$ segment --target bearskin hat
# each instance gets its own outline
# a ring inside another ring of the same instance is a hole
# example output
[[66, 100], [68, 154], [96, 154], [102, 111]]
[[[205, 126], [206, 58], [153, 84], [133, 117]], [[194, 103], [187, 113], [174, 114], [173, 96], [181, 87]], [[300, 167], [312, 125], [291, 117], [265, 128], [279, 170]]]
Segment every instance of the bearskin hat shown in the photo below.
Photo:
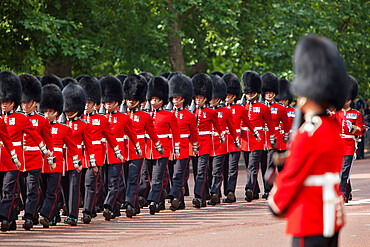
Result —
[[226, 84], [222, 78], [218, 75], [216, 74], [212, 74], [214, 75], [210, 75], [210, 77], [212, 80], [213, 84], [212, 95], [212, 99], [216, 99], [219, 98], [224, 101], [227, 95], [227, 88]]
[[193, 86], [194, 90], [194, 96], [199, 95], [201, 95], [207, 98], [207, 102], [211, 100], [212, 98], [213, 83], [212, 80], [209, 75], [202, 73], [198, 73], [200, 74], [196, 74], [192, 79]]
[[64, 87], [68, 85], [70, 83], [78, 84], [77, 80], [73, 79], [75, 78], [70, 77], [66, 77], [61, 80], [63, 85], [64, 85]]
[[168, 79], [168, 78], [171, 73], [169, 72], [163, 72], [158, 75], [164, 77], [167, 79]]
[[14, 103], [14, 110], [18, 107], [21, 102], [22, 92], [22, 87], [21, 82], [18, 76], [13, 72], [8, 70], [5, 70], [0, 72], [0, 102], [11, 101], [15, 102]]
[[64, 87], [64, 86], [60, 78], [55, 75], [51, 74], [53, 75], [47, 75], [42, 77], [40, 81], [42, 86], [44, 86], [48, 84], [54, 84], [58, 86], [62, 91]]
[[262, 82], [261, 78], [257, 72], [253, 71], [248, 71], [242, 74], [242, 89], [244, 94], [255, 92], [257, 93], [261, 93], [261, 86]]
[[341, 109], [348, 98], [349, 90], [349, 83], [348, 83], [346, 70], [344, 62], [339, 53], [336, 46], [326, 38], [309, 35], [300, 40], [297, 45], [294, 54], [294, 67], [296, 75], [292, 87], [292, 91], [295, 95], [307, 97], [326, 108], [333, 106], [337, 109]]
[[122, 85], [123, 85], [124, 81], [127, 77], [128, 76], [124, 74], [120, 74], [120, 75], [115, 76], [120, 80]]
[[280, 79], [278, 85], [279, 83], [279, 94], [276, 95], [275, 100], [279, 101], [280, 100], [288, 100], [290, 103], [293, 99], [293, 97], [290, 92], [290, 84], [288, 80], [284, 79]]
[[89, 101], [93, 102], [98, 105], [101, 103], [101, 97], [102, 93], [101, 86], [98, 80], [94, 77], [86, 76], [82, 76], [84, 77], [81, 77], [78, 83], [84, 89], [86, 97], [86, 100]]
[[153, 77], [148, 83], [147, 95], [146, 96], [148, 101], [150, 101], [152, 97], [157, 97], [161, 100], [163, 101], [163, 105], [166, 105], [168, 102], [169, 89], [168, 80], [165, 78], [161, 76], [156, 76], [158, 77]]
[[64, 98], [64, 112], [78, 112], [78, 116], [82, 115], [84, 111], [86, 102], [86, 96], [83, 88], [75, 82], [74, 78], [73, 81], [70, 81], [67, 86], [63, 89], [62, 93]]
[[229, 74], [225, 74], [222, 78], [226, 84], [227, 88], [227, 94], [237, 95], [236, 96], [236, 98], [238, 98], [240, 97], [240, 93], [241, 89], [240, 82], [239, 78], [234, 74], [232, 73], [227, 73]]
[[21, 102], [29, 102], [32, 100], [36, 102], [40, 102], [41, 96], [41, 84], [39, 80], [35, 77], [29, 74], [23, 74], [19, 76], [22, 86], [22, 97]]
[[273, 92], [276, 96], [279, 92], [279, 86], [278, 81], [279, 81], [278, 77], [274, 74], [270, 72], [267, 72], [261, 76], [262, 83], [261, 90], [262, 96], [264, 96], [266, 92]]
[[131, 74], [125, 79], [123, 87], [124, 97], [124, 99], [132, 99], [137, 100], [141, 103], [146, 101], [147, 88], [147, 84], [146, 80], [143, 76], [134, 74]]
[[355, 100], [358, 94], [358, 89], [359, 91], [358, 84], [355, 78], [350, 75], [348, 75], [348, 80], [350, 84], [351, 89], [351, 93], [349, 99], [353, 101], [354, 100]]
[[119, 103], [120, 104], [123, 100], [123, 90], [121, 81], [114, 76], [110, 75], [106, 75], [99, 80], [101, 86], [102, 94], [102, 102], [112, 102], [114, 101]]
[[173, 72], [170, 74], [169, 75], [167, 78], [169, 80], [173, 77], [179, 75], [185, 75], [181, 72], [175, 71], [177, 72]]
[[64, 101], [62, 92], [58, 86], [54, 84], [49, 84], [42, 87], [42, 88], [40, 104], [40, 112], [43, 112], [42, 113], [46, 111], [46, 109], [53, 109], [58, 112], [58, 117], [63, 111], [63, 109]]
[[146, 79], [147, 83], [151, 80], [149, 79], [151, 79], [155, 76], [151, 73], [149, 72], [143, 72], [138, 75], [140, 75], [144, 77]]
[[176, 75], [172, 77], [171, 78], [168, 83], [169, 83], [169, 98], [172, 103], [172, 97], [180, 96], [184, 98], [184, 106], [188, 106], [191, 104], [193, 93], [193, 86], [192, 82], [190, 78], [184, 75]]
[[209, 74], [210, 76], [213, 75], [217, 75], [222, 78], [224, 75], [223, 73], [218, 71], [215, 71]]

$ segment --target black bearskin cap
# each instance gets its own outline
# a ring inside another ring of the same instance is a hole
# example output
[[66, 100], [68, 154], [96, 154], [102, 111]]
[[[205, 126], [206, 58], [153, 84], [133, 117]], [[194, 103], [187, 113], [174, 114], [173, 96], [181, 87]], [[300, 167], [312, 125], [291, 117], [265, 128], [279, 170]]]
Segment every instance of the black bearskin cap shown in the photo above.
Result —
[[147, 84], [150, 80], [150, 79], [154, 78], [154, 75], [152, 73], [148, 72], [143, 72], [139, 74], [139, 75], [143, 76], [146, 80]]
[[51, 74], [52, 75], [47, 75], [42, 77], [40, 81], [42, 86], [42, 87], [48, 84], [54, 84], [58, 86], [62, 91], [64, 87], [64, 86], [60, 78], [55, 75]]
[[280, 79], [278, 85], [279, 83], [279, 94], [276, 95], [275, 100], [279, 101], [280, 100], [288, 100], [290, 103], [293, 99], [293, 97], [291, 93], [290, 92], [290, 82], [288, 80], [284, 79]]
[[131, 74], [125, 79], [123, 87], [124, 97], [124, 99], [132, 99], [137, 100], [141, 103], [146, 101], [147, 88], [147, 84], [146, 80], [143, 76], [134, 74]]
[[164, 77], [167, 79], [170, 79], [168, 78], [171, 73], [169, 72], [163, 72], [158, 75]]
[[223, 73], [218, 71], [215, 71], [209, 74], [210, 76], [213, 75], [217, 75], [222, 78], [224, 75]]
[[101, 86], [102, 94], [102, 102], [112, 102], [114, 101], [119, 103], [120, 104], [123, 100], [123, 90], [121, 81], [114, 76], [110, 75], [106, 75], [99, 80]]
[[128, 76], [124, 74], [120, 74], [120, 75], [115, 76], [120, 80], [122, 85], [123, 85], [124, 81], [127, 77]]
[[29, 102], [32, 100], [36, 102], [40, 102], [41, 96], [41, 84], [39, 80], [35, 77], [29, 74], [23, 74], [19, 76], [22, 86], [22, 97], [21, 102]]
[[86, 76], [82, 76], [84, 77], [81, 77], [78, 83], [84, 89], [86, 97], [86, 100], [89, 101], [93, 102], [98, 105], [101, 103], [101, 99], [102, 93], [101, 86], [98, 80], [94, 77]]
[[169, 80], [173, 77], [179, 75], [185, 75], [181, 72], [175, 71], [177, 72], [173, 72], [170, 74], [169, 75], [167, 78]]
[[350, 75], [348, 75], [348, 80], [350, 84], [351, 90], [350, 98], [349, 99], [353, 101], [354, 100], [355, 100], [358, 94], [358, 90], [359, 90], [358, 84], [355, 78]]
[[71, 83], [78, 84], [77, 80], [73, 79], [75, 78], [70, 77], [66, 77], [61, 80], [63, 85], [64, 85], [65, 88], [69, 83]]
[[75, 82], [74, 78], [73, 81], [70, 81], [67, 86], [63, 89], [62, 93], [64, 98], [64, 112], [78, 112], [78, 116], [82, 116], [83, 113], [85, 108], [86, 100], [86, 96], [84, 91], [82, 87]]
[[84, 77], [88, 76], [86, 75], [80, 75], [78, 76], [74, 79], [78, 82]]
[[13, 110], [17, 108], [21, 102], [22, 92], [22, 87], [21, 82], [18, 76], [13, 72], [8, 70], [5, 70], [0, 72], [0, 102], [10, 101], [14, 101], [14, 106]]
[[161, 100], [163, 101], [163, 105], [169, 104], [168, 103], [169, 87], [167, 79], [161, 76], [157, 76], [157, 77], [152, 78], [148, 83], [147, 95], [146, 96], [148, 101], [150, 101], [152, 97], [157, 97]]
[[262, 82], [261, 78], [257, 72], [252, 71], [248, 71], [242, 74], [242, 89], [244, 94], [255, 92], [257, 93], [261, 93], [261, 86]]
[[350, 88], [348, 83], [346, 70], [344, 62], [334, 44], [326, 38], [309, 35], [300, 40], [297, 45], [294, 54], [294, 67], [296, 75], [292, 87], [292, 93], [298, 96], [303, 96], [312, 100], [326, 108], [333, 106], [337, 109], [341, 109], [348, 98]]
[[276, 96], [279, 92], [279, 86], [278, 81], [279, 81], [278, 77], [274, 74], [270, 72], [267, 72], [261, 76], [262, 83], [261, 90], [262, 95], [264, 98], [265, 93], [268, 92], [273, 92]]
[[236, 98], [238, 98], [240, 97], [240, 93], [241, 89], [240, 82], [239, 78], [234, 74], [232, 73], [227, 73], [229, 74], [225, 74], [222, 78], [226, 84], [227, 88], [227, 94], [237, 95], [236, 96]]
[[225, 99], [227, 95], [227, 88], [226, 84], [222, 78], [216, 74], [210, 75], [211, 78], [213, 83], [212, 98], [213, 99], [215, 99], [220, 98], [222, 101], [225, 100]]
[[172, 77], [171, 78], [168, 83], [169, 83], [169, 98], [172, 103], [172, 97], [180, 96], [184, 98], [184, 106], [188, 106], [191, 104], [193, 93], [193, 86], [192, 82], [190, 78], [186, 76], [181, 74], [182, 75], [176, 75]]
[[54, 84], [49, 84], [42, 87], [42, 88], [40, 104], [40, 112], [42, 113], [46, 111], [46, 109], [53, 109], [58, 112], [58, 117], [63, 111], [63, 107], [64, 103], [63, 96], [62, 92], [59, 87]]
[[200, 73], [193, 76], [192, 80], [194, 91], [194, 96], [201, 95], [207, 98], [207, 102], [211, 100], [212, 99], [212, 95], [213, 85], [212, 80], [209, 76], [209, 75], [202, 73]]

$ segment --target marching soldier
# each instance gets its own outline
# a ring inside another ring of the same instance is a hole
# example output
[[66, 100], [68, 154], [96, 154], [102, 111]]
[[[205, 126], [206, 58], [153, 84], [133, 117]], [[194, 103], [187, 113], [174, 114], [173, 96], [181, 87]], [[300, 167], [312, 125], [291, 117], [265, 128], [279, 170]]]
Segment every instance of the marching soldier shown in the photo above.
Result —
[[344, 147], [339, 135], [341, 131], [337, 122], [326, 114], [326, 109], [333, 107], [340, 110], [344, 105], [347, 97], [348, 85], [345, 65], [335, 45], [325, 38], [308, 35], [298, 42], [294, 55], [294, 65], [296, 77], [292, 87], [292, 92], [298, 97], [297, 105], [304, 115], [304, 122], [301, 126], [293, 135], [284, 168], [277, 176], [276, 180], [268, 199], [268, 203], [274, 215], [287, 218], [286, 233], [293, 236], [293, 246], [337, 246], [339, 232], [344, 223], [343, 202], [340, 197], [340, 191], [339, 187], [341, 166], [344, 152]]
[[198, 134], [195, 115], [185, 108], [191, 104], [193, 88], [192, 82], [186, 75], [174, 75], [169, 81], [169, 99], [173, 105], [173, 111], [177, 120], [180, 132], [180, 155], [175, 161], [172, 181], [173, 181], [169, 195], [171, 202], [170, 210], [174, 211], [180, 209], [184, 209], [185, 207], [183, 188], [188, 178], [186, 171], [187, 171], [189, 163], [189, 143], [193, 143], [193, 148], [191, 151], [196, 155], [199, 149], [198, 144]]
[[[259, 133], [251, 122], [248, 118], [247, 110], [241, 105], [234, 103], [240, 96], [240, 91], [241, 91], [239, 78], [234, 74], [230, 73], [224, 75], [223, 78], [227, 86], [226, 107], [230, 109], [232, 116], [232, 121], [236, 130], [238, 137], [241, 137], [241, 122], [243, 121], [244, 125], [250, 130], [252, 130], [257, 141], [260, 141]], [[232, 140], [232, 136], [227, 135], [227, 154], [225, 158], [224, 169], [224, 193], [227, 197], [222, 201], [225, 203], [231, 203], [236, 201], [235, 193], [237, 181], [238, 173], [238, 167], [240, 156], [241, 151], [237, 148]]]
[[199, 139], [199, 152], [196, 167], [193, 163], [193, 169], [197, 169], [197, 174], [195, 179], [194, 194], [195, 197], [192, 201], [194, 207], [198, 208], [206, 206], [207, 183], [208, 163], [212, 148], [212, 139], [213, 127], [215, 128], [220, 140], [220, 144], [225, 144], [225, 136], [218, 121], [217, 114], [214, 110], [208, 107], [208, 103], [212, 98], [212, 88], [213, 90], [212, 79], [206, 74], [197, 74], [192, 79], [194, 90], [196, 108], [195, 113], [197, 119], [197, 123]]
[[[92, 128], [88, 123], [81, 119], [86, 105], [86, 96], [83, 89], [74, 79], [70, 78], [68, 84], [62, 91], [64, 99], [64, 110], [67, 120], [66, 124], [72, 129], [72, 137], [78, 148], [78, 159], [82, 161], [82, 168], [90, 168], [96, 175], [99, 170], [96, 164], [94, 149], [92, 142]], [[66, 178], [68, 181], [68, 187], [63, 192], [68, 195], [68, 218], [64, 222], [75, 227], [77, 224], [80, 196], [81, 176], [81, 168], [75, 169], [77, 168], [73, 153], [68, 148], [66, 151]], [[85, 156], [82, 149], [84, 147], [85, 154], [89, 159], [88, 161]]]
[[[221, 101], [225, 101], [227, 94], [227, 88], [226, 84], [222, 78], [216, 74], [212, 74], [214, 75], [210, 75], [213, 83], [212, 98], [210, 104], [213, 108], [218, 119], [221, 129], [223, 133], [230, 132], [225, 135], [228, 140], [230, 135], [231, 135], [230, 141], [234, 144], [237, 150], [240, 150], [241, 146], [240, 141], [235, 128], [232, 121], [232, 114], [230, 110], [226, 108], [221, 105]], [[212, 128], [212, 150], [210, 156], [210, 162], [211, 164], [209, 168], [210, 195], [210, 201], [208, 201], [208, 205], [215, 205], [220, 203], [221, 191], [223, 166], [227, 152], [227, 143], [221, 144], [220, 139], [217, 137], [218, 133], [214, 131], [214, 128]]]
[[[39, 184], [41, 172], [43, 164], [43, 158], [37, 143], [33, 139], [33, 138], [26, 133], [24, 137], [24, 166], [21, 167], [20, 181], [20, 185], [26, 187], [27, 195], [27, 199], [25, 205], [25, 222], [23, 226], [26, 230], [30, 230], [33, 226], [34, 219], [38, 220], [37, 208], [41, 195], [39, 188], [40, 184]], [[19, 75], [22, 85], [22, 101], [21, 106], [24, 112], [36, 130], [43, 139], [49, 150], [53, 151], [53, 144], [51, 132], [51, 127], [49, 121], [42, 115], [37, 112], [37, 105], [40, 101], [41, 95], [41, 84], [38, 79], [31, 75], [27, 74]], [[52, 167], [54, 164], [53, 159], [48, 159]]]
[[[164, 155], [164, 150], [158, 138], [153, 122], [153, 118], [147, 113], [139, 109], [141, 104], [146, 101], [147, 85], [145, 78], [139, 75], [131, 74], [125, 80], [123, 89], [124, 95], [127, 105], [127, 111], [128, 115], [132, 121], [133, 127], [136, 133], [138, 141], [137, 143], [130, 139], [125, 141], [126, 153], [129, 166], [129, 172], [126, 193], [126, 204], [127, 202], [126, 216], [131, 217], [139, 213], [140, 207], [139, 209], [138, 201], [140, 177], [143, 164], [143, 159], [137, 154], [142, 154], [137, 150], [145, 150], [146, 146], [145, 141], [146, 132], [154, 143], [155, 148], [160, 154]], [[144, 184], [144, 192], [146, 186]]]
[[77, 146], [72, 138], [72, 131], [67, 125], [59, 123], [57, 119], [63, 111], [63, 97], [61, 89], [53, 84], [49, 84], [42, 87], [42, 90], [40, 104], [40, 110], [49, 120], [51, 127], [52, 141], [53, 141], [55, 161], [55, 167], [47, 163], [47, 159], [44, 159], [42, 173], [43, 180], [46, 181], [46, 186], [45, 198], [40, 211], [41, 219], [40, 217], [40, 222], [46, 229], [51, 225], [56, 225], [58, 214], [59, 216], [57, 201], [61, 191], [61, 185], [62, 175], [65, 170], [64, 164], [63, 147], [66, 145], [73, 158], [73, 167], [78, 170], [82, 169], [80, 160], [79, 159]]
[[[34, 141], [41, 152], [48, 157], [51, 157], [51, 154], [44, 144], [42, 139], [29, 119], [23, 114], [15, 111], [21, 102], [22, 92], [22, 87], [19, 77], [14, 73], [10, 71], [2, 71], [0, 74], [0, 99], [2, 111], [2, 116], [7, 127], [7, 130], [15, 150], [9, 154], [7, 150], [11, 150], [9, 143], [5, 144], [3, 139], [5, 146], [1, 148], [1, 163], [0, 170], [4, 172], [3, 185], [2, 191], [3, 195], [0, 205], [0, 215], [2, 219], [1, 231], [16, 230], [16, 225], [15, 221], [17, 216], [15, 209], [17, 194], [16, 190], [19, 177], [19, 162], [24, 169], [23, 150], [23, 137], [25, 133]], [[30, 229], [33, 224], [33, 208], [27, 208], [27, 219], [25, 223]]]
[[[257, 179], [258, 171], [258, 166], [264, 146], [265, 142], [269, 141], [272, 146], [276, 145], [275, 131], [271, 116], [271, 113], [268, 107], [264, 104], [257, 101], [259, 92], [261, 94], [261, 84], [262, 82], [260, 76], [255, 71], [247, 71], [242, 76], [243, 93], [245, 94], [247, 100], [245, 108], [247, 110], [248, 118], [255, 127], [259, 134], [261, 141], [256, 140], [255, 132], [252, 132], [243, 122], [241, 127], [242, 133], [242, 149], [247, 171], [247, 182], [245, 188], [245, 200], [249, 202], [254, 199], [258, 199], [258, 194], [260, 191]], [[269, 140], [265, 140], [265, 136], [263, 132], [264, 125], [267, 125], [269, 135]]]

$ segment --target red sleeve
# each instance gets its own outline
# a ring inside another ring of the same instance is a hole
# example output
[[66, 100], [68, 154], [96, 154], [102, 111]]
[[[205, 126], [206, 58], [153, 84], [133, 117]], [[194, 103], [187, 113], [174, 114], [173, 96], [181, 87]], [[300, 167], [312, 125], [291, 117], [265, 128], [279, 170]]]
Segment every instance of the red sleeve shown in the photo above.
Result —
[[136, 132], [133, 127], [132, 124], [132, 120], [127, 115], [126, 117], [126, 123], [124, 127], [125, 128], [124, 130], [126, 134], [129, 138], [134, 144], [138, 143]]
[[191, 114], [189, 127], [190, 131], [190, 140], [192, 143], [197, 142], [198, 142], [198, 133], [196, 121], [196, 118], [194, 114]]
[[267, 108], [269, 107], [265, 107], [265, 109], [263, 117], [266, 123], [269, 130], [269, 135], [273, 135], [275, 133], [275, 129], [274, 125], [272, 121], [271, 113], [270, 109]]
[[159, 140], [157, 134], [157, 133], [154, 126], [153, 120], [154, 119], [150, 116], [149, 115], [145, 126], [146, 131], [154, 143], [157, 143]]
[[3, 143], [10, 156], [10, 152], [14, 150], [14, 145], [13, 147], [12, 141], [8, 133], [6, 124], [5, 123], [3, 119], [3, 118], [0, 117], [0, 136], [1, 140]]
[[281, 120], [281, 122], [283, 122], [284, 133], [288, 133], [290, 132], [290, 128], [288, 119], [287, 112], [285, 107], [281, 107], [282, 111]]
[[106, 138], [108, 142], [111, 147], [112, 148], [116, 147], [118, 144], [116, 139], [112, 131], [111, 125], [110, 124], [106, 117], [104, 117], [105, 125], [105, 127], [102, 134]]
[[180, 143], [180, 132], [178, 124], [176, 117], [174, 113], [173, 112], [171, 117], [170, 124], [170, 129], [171, 127], [174, 143]]
[[23, 131], [29, 135], [35, 142], [38, 146], [39, 145], [44, 142], [43, 141], [43, 140], [32, 124], [30, 120], [26, 117], [24, 116], [23, 127]]
[[91, 135], [92, 131], [92, 127], [91, 125], [86, 123], [86, 126], [83, 135], [83, 139], [85, 150], [89, 156], [90, 155], [95, 154], [94, 149], [92, 142], [92, 137]]
[[235, 141], [238, 135], [237, 135], [235, 127], [232, 121], [231, 122], [232, 118], [232, 115], [230, 110], [227, 111], [228, 114], [226, 123], [230, 133], [232, 136], [234, 140]]
[[51, 126], [48, 120], [49, 119], [44, 118], [44, 123], [41, 129], [41, 136], [45, 142], [46, 146], [47, 146], [48, 150], [53, 151], [54, 147], [52, 137], [51, 130]]
[[70, 152], [71, 152], [72, 156], [78, 155], [78, 150], [77, 146], [72, 137], [72, 132], [70, 128], [68, 127], [66, 132], [63, 138], [63, 140], [67, 147]]
[[217, 115], [215, 111], [213, 111], [212, 118], [211, 118], [213, 125], [216, 129], [219, 134], [223, 133], [222, 132], [222, 130], [220, 124], [219, 124]]

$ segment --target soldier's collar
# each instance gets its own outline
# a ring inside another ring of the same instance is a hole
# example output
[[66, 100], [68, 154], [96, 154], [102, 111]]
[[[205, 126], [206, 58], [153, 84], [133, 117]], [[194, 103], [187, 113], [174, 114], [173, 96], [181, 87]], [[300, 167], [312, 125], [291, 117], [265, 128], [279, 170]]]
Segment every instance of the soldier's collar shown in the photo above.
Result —
[[36, 114], [36, 111], [31, 111], [30, 113], [26, 113], [25, 111], [26, 116], [32, 116]]
[[85, 112], [86, 117], [87, 116], [91, 116], [96, 115], [94, 114], [96, 113], [94, 109], [91, 113], [87, 113]]
[[135, 113], [139, 111], [139, 107], [134, 108], [136, 109], [132, 109], [128, 108], [128, 112], [131, 113]]
[[174, 106], [173, 110], [177, 111], [181, 111], [185, 108], [183, 106], [179, 107], [180, 108], [177, 108]]
[[267, 101], [265, 101], [265, 104], [268, 106], [274, 104], [276, 102], [273, 100], [269, 102]]
[[152, 107], [152, 112], [158, 112], [164, 109], [162, 108], [164, 107], [160, 107], [157, 109], [153, 109]]
[[115, 114], [119, 111], [116, 109], [112, 110], [114, 111], [108, 111], [108, 114]]
[[13, 110], [11, 110], [7, 112], [2, 113], [5, 115], [10, 115], [14, 113], [16, 111]]
[[230, 103], [226, 102], [225, 105], [225, 106], [229, 107], [236, 104], [235, 103], [234, 101]]
[[49, 123], [52, 125], [57, 123], [57, 120], [56, 119], [52, 121]]
[[77, 117], [76, 115], [74, 118], [70, 119], [68, 119], [69, 122], [73, 122], [81, 118]]
[[247, 104], [253, 104], [257, 103], [257, 100], [249, 101], [247, 99]]
[[200, 107], [197, 105], [196, 108], [199, 109], [203, 109], [207, 107], [205, 103], [204, 105]]

